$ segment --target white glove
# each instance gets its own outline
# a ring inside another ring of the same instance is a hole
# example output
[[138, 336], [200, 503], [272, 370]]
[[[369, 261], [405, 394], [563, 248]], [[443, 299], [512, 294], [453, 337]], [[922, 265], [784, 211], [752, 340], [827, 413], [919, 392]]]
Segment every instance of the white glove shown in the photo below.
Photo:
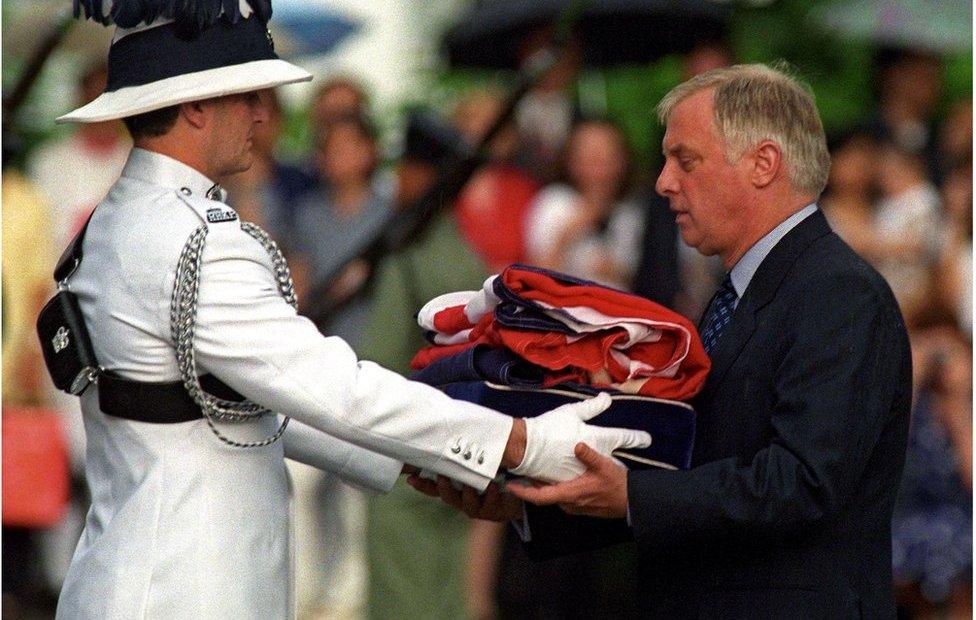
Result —
[[519, 466], [509, 471], [513, 474], [547, 482], [557, 482], [572, 479], [585, 472], [586, 468], [574, 455], [576, 443], [583, 442], [601, 454], [609, 456], [612, 451], [623, 448], [643, 448], [651, 445], [651, 436], [643, 431], [592, 426], [584, 423], [608, 408], [613, 401], [608, 393], [600, 393], [594, 398], [561, 406], [537, 417], [525, 419], [526, 433], [526, 444], [524, 457]]

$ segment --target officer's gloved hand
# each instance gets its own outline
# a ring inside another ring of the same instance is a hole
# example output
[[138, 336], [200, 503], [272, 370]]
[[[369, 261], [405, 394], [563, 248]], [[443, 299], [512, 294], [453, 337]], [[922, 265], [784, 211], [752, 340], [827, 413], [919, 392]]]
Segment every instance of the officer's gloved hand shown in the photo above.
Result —
[[607, 409], [613, 401], [607, 393], [601, 393], [595, 397], [581, 402], [564, 405], [533, 418], [526, 418], [526, 444], [524, 458], [518, 466], [509, 470], [512, 474], [547, 482], [559, 482], [577, 477], [587, 469], [575, 456], [574, 450], [577, 443], [583, 442], [601, 454], [609, 456], [612, 451], [619, 449], [648, 447], [651, 443], [651, 436], [643, 431], [592, 426], [584, 423]]

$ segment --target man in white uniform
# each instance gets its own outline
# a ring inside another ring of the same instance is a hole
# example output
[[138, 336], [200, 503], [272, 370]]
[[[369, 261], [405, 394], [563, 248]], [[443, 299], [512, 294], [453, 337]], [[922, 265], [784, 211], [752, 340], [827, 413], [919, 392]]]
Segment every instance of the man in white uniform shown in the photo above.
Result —
[[[96, 209], [83, 239], [84, 258], [66, 283], [77, 297], [103, 374], [81, 396], [88, 446], [86, 468], [93, 504], [60, 597], [58, 618], [284, 618], [292, 614], [285, 456], [335, 472], [348, 481], [379, 492], [388, 490], [407, 463], [483, 490], [501, 467], [532, 478], [563, 481], [584, 471], [572, 450], [582, 440], [606, 454], [617, 448], [650, 445], [646, 433], [586, 426], [583, 421], [603, 410], [610, 400], [599, 398], [524, 421], [456, 400], [357, 357], [341, 339], [324, 337], [283, 298], [289, 279], [269, 247], [222, 202], [218, 181], [251, 165], [251, 131], [266, 118], [255, 91], [310, 79], [310, 74], [277, 58], [265, 26], [271, 9], [264, 1], [218, 2], [212, 14], [186, 15], [179, 13], [208, 3], [127, 2], [116, 1], [110, 9], [118, 30], [109, 55], [109, 84], [104, 95], [58, 120], [85, 123], [123, 117], [135, 144], [120, 178]], [[280, 417], [269, 413], [226, 422], [201, 399], [168, 410], [160, 395], [196, 382], [196, 375], [210, 374], [238, 394], [292, 420], [277, 442]], [[175, 294], [193, 280], [179, 260], [192, 234], [204, 228], [197, 294], [187, 294], [184, 318], [170, 312]], [[186, 367], [187, 350], [178, 355], [171, 324], [189, 316], [193, 324]], [[81, 2], [86, 11], [101, 17], [101, 2]]]

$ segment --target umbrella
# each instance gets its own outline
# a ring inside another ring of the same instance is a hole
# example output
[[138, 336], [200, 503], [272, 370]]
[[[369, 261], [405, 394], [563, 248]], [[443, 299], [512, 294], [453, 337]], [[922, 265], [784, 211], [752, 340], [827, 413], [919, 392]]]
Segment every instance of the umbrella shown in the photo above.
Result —
[[274, 35], [282, 34], [285, 41], [283, 52], [289, 56], [309, 56], [327, 54], [348, 37], [358, 32], [361, 27], [359, 22], [320, 4], [306, 0], [282, 0], [274, 4], [274, 14], [270, 23]]
[[856, 0], [851, 2], [837, 3], [816, 7], [811, 13], [811, 18], [839, 34], [860, 39], [866, 39], [886, 47], [919, 48], [938, 53], [966, 52], [972, 49], [972, 0]]
[[525, 38], [545, 26], [553, 24], [576, 3], [582, 12], [575, 31], [581, 46], [583, 64], [595, 67], [648, 62], [670, 53], [689, 51], [697, 43], [722, 37], [731, 8], [727, 5], [707, 0], [593, 0], [581, 2], [570, 0], [480, 0], [446, 35], [443, 43], [452, 66], [499, 68], [517, 68], [520, 58], [519, 47]]

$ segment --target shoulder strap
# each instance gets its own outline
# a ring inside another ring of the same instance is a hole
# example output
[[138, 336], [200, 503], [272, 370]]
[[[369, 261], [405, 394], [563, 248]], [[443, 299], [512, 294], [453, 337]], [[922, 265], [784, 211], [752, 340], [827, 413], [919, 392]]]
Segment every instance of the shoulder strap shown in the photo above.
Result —
[[86, 220], [84, 225], [74, 239], [64, 251], [58, 261], [54, 271], [54, 278], [56, 283], [60, 283], [69, 277], [77, 267], [82, 258], [82, 252], [83, 241], [89, 224], [94, 213], [94, 208]]

